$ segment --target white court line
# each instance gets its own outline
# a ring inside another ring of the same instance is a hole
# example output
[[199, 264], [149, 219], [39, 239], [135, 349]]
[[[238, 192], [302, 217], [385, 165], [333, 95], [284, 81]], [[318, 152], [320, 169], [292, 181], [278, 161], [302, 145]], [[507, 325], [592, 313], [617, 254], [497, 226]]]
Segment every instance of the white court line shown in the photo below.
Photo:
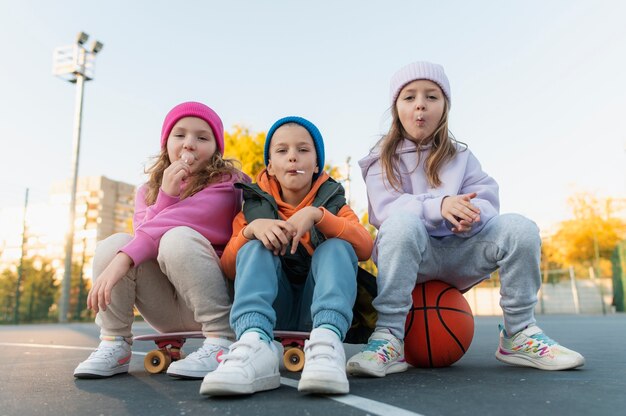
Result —
[[[324, 397], [358, 409], [363, 410], [370, 414], [385, 416], [391, 415], [398, 416], [423, 416], [423, 415], [394, 406], [351, 394], [338, 396], [324, 395]], [[281, 384], [291, 387], [297, 388], [298, 384], [298, 381], [290, 378], [281, 377]]]
[[[359, 396], [348, 394], [339, 396], [324, 395], [324, 397], [341, 403], [367, 412], [376, 415], [385, 416], [393, 414], [395, 416], [424, 416], [420, 414], [413, 412], [391, 405], [379, 402]], [[84, 350], [93, 351], [96, 347], [83, 347], [62, 345], [46, 344], [12, 343], [0, 342], [0, 346], [30, 347], [35, 348], [65, 349]], [[281, 377], [281, 384], [294, 388], [298, 387], [298, 381], [291, 378]], [[132, 354], [143, 356], [148, 354], [144, 352], [137, 352], [133, 351]]]
[[[6, 346], [29, 347], [39, 348], [60, 349], [67, 349], [80, 350], [93, 351], [98, 347], [86, 347], [72, 346], [49, 344], [42, 344], [20, 343], [10, 343], [0, 342], [0, 346]], [[145, 352], [140, 352], [132, 351], [132, 354], [144, 356], [148, 354]]]
[[65, 349], [84, 350], [93, 351], [96, 347], [86, 347], [70, 346], [50, 344], [42, 344], [20, 343], [12, 343], [0, 342], [0, 346], [5, 346], [28, 347], [40, 348], [61, 349]]

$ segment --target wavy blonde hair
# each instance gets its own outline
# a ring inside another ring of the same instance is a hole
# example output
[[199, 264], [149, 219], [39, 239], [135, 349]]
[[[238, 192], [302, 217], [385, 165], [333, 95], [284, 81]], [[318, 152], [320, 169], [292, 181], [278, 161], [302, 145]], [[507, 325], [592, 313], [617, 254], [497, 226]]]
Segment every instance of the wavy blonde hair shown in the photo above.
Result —
[[[446, 97], [444, 103], [444, 107], [443, 114], [435, 130], [432, 135], [421, 142], [417, 143], [417, 149], [418, 165], [420, 156], [419, 147], [424, 144], [432, 143], [432, 150], [427, 157], [424, 163], [424, 168], [429, 185], [436, 188], [442, 184], [438, 173], [440, 169], [445, 163], [453, 158], [457, 152], [455, 143], [459, 143], [448, 130], [448, 121], [449, 103]], [[398, 163], [399, 156], [396, 153], [400, 144], [408, 135], [401, 123], [395, 104], [391, 107], [392, 123], [388, 133], [380, 139], [376, 146], [380, 146], [380, 157], [382, 168], [384, 173], [383, 178], [391, 185], [393, 189], [402, 192], [401, 174]]]
[[[211, 184], [225, 181], [234, 177], [238, 180], [242, 180], [242, 176], [239, 166], [239, 162], [234, 159], [224, 159], [219, 151], [215, 152], [206, 165], [204, 169], [191, 176], [189, 182], [180, 196], [181, 200], [191, 196], [195, 194]], [[160, 153], [155, 157], [155, 161], [145, 172], [149, 177], [145, 199], [146, 205], [151, 205], [155, 203], [162, 182], [164, 170], [171, 165], [168, 154], [167, 148], [163, 148]]]

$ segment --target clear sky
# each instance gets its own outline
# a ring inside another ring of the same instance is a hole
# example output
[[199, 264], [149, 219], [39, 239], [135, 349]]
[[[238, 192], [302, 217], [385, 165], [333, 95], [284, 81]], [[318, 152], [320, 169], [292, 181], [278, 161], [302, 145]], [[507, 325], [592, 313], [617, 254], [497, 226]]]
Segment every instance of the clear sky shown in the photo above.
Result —
[[626, 3], [619, 1], [532, 0], [528, 1], [366, 1], [362, 0], [276, 1], [16, 1], [0, 0], [0, 137], [3, 157], [0, 166], [0, 205], [21, 206], [25, 188], [30, 187], [32, 201], [45, 201], [51, 182], [70, 178], [75, 87], [51, 74], [53, 48], [72, 43], [80, 30], [105, 43], [96, 63], [96, 78], [86, 85], [79, 175], [100, 175], [138, 185], [144, 180], [143, 169], [148, 157], [158, 152], [161, 121], [171, 106], [186, 100], [203, 101], [220, 113], [227, 130], [240, 123], [254, 132], [267, 130], [276, 119], [286, 115], [302, 115], [317, 124], [325, 138], [327, 161], [339, 165], [352, 156], [352, 194], [357, 212], [366, 210], [365, 190], [356, 161], [364, 156], [389, 125], [388, 81], [395, 70], [414, 60], [430, 60], [444, 65], [452, 86], [451, 130], [458, 139], [469, 144], [487, 172], [500, 183], [501, 212], [519, 212], [537, 221], [544, 228], [570, 216], [566, 201], [574, 192], [589, 191], [599, 196], [626, 197], [626, 134], [620, 126], [626, 109]]

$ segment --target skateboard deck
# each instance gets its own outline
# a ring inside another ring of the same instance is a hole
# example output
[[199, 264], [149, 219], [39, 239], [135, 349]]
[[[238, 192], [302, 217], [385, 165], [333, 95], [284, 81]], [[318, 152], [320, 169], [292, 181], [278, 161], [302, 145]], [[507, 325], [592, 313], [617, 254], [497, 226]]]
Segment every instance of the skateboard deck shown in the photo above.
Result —
[[149, 341], [151, 340], [156, 342], [164, 340], [168, 340], [175, 339], [173, 340], [192, 338], [204, 338], [203, 332], [197, 331], [190, 331], [188, 332], [183, 332], [161, 333], [156, 333], [144, 335], [136, 336], [132, 339], [139, 341]]
[[[136, 336], [132, 339], [135, 341], [152, 341], [156, 344], [157, 348], [147, 353], [144, 359], [144, 367], [149, 373], [154, 374], [166, 371], [172, 361], [175, 361], [183, 358], [181, 349], [187, 339], [192, 338], [204, 338], [203, 332], [197, 331], [190, 331], [188, 332], [156, 333]], [[278, 330], [274, 332], [274, 338], [283, 345], [284, 349], [283, 358], [283, 362], [287, 370], [293, 372], [300, 372], [304, 366], [304, 354], [303, 350], [305, 341], [309, 336], [309, 332], [291, 331], [284, 331]]]
[[157, 333], [137, 336], [132, 339], [135, 341], [154, 341], [158, 349], [149, 351], [144, 359], [144, 366], [147, 371], [152, 374], [156, 374], [167, 370], [172, 361], [176, 361], [183, 358], [181, 349], [187, 339], [192, 338], [204, 338], [203, 332], [198, 331], [191, 331], [187, 332]]

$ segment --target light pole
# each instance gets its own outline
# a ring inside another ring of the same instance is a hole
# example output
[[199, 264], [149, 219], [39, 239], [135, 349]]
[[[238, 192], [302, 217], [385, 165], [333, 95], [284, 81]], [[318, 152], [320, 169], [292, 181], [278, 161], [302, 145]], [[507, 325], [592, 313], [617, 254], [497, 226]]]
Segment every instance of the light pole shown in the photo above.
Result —
[[351, 159], [351, 155], [346, 158], [345, 164], [346, 174], [345, 183], [346, 199], [348, 204], [350, 204], [351, 192], [351, 182], [350, 173], [351, 167], [350, 163]]
[[71, 280], [75, 211], [78, 171], [81, 130], [82, 112], [84, 89], [84, 83], [94, 78], [95, 57], [103, 47], [103, 43], [94, 40], [88, 50], [85, 45], [89, 37], [86, 33], [80, 32], [77, 36], [75, 43], [71, 45], [55, 48], [53, 62], [53, 74], [65, 80], [77, 84], [73, 134], [72, 183], [70, 191], [69, 222], [69, 229], [66, 237], [65, 256], [65, 266], [59, 308], [59, 322], [67, 322], [69, 310], [69, 300]]
[[16, 287], [14, 318], [14, 323], [15, 325], [19, 324], [19, 312], [20, 304], [21, 284], [23, 277], [23, 262], [25, 255], [25, 249], [27, 237], [26, 230], [26, 218], [28, 207], [29, 188], [26, 189], [23, 214], [22, 235], [22, 239], [20, 260], [18, 268]]

